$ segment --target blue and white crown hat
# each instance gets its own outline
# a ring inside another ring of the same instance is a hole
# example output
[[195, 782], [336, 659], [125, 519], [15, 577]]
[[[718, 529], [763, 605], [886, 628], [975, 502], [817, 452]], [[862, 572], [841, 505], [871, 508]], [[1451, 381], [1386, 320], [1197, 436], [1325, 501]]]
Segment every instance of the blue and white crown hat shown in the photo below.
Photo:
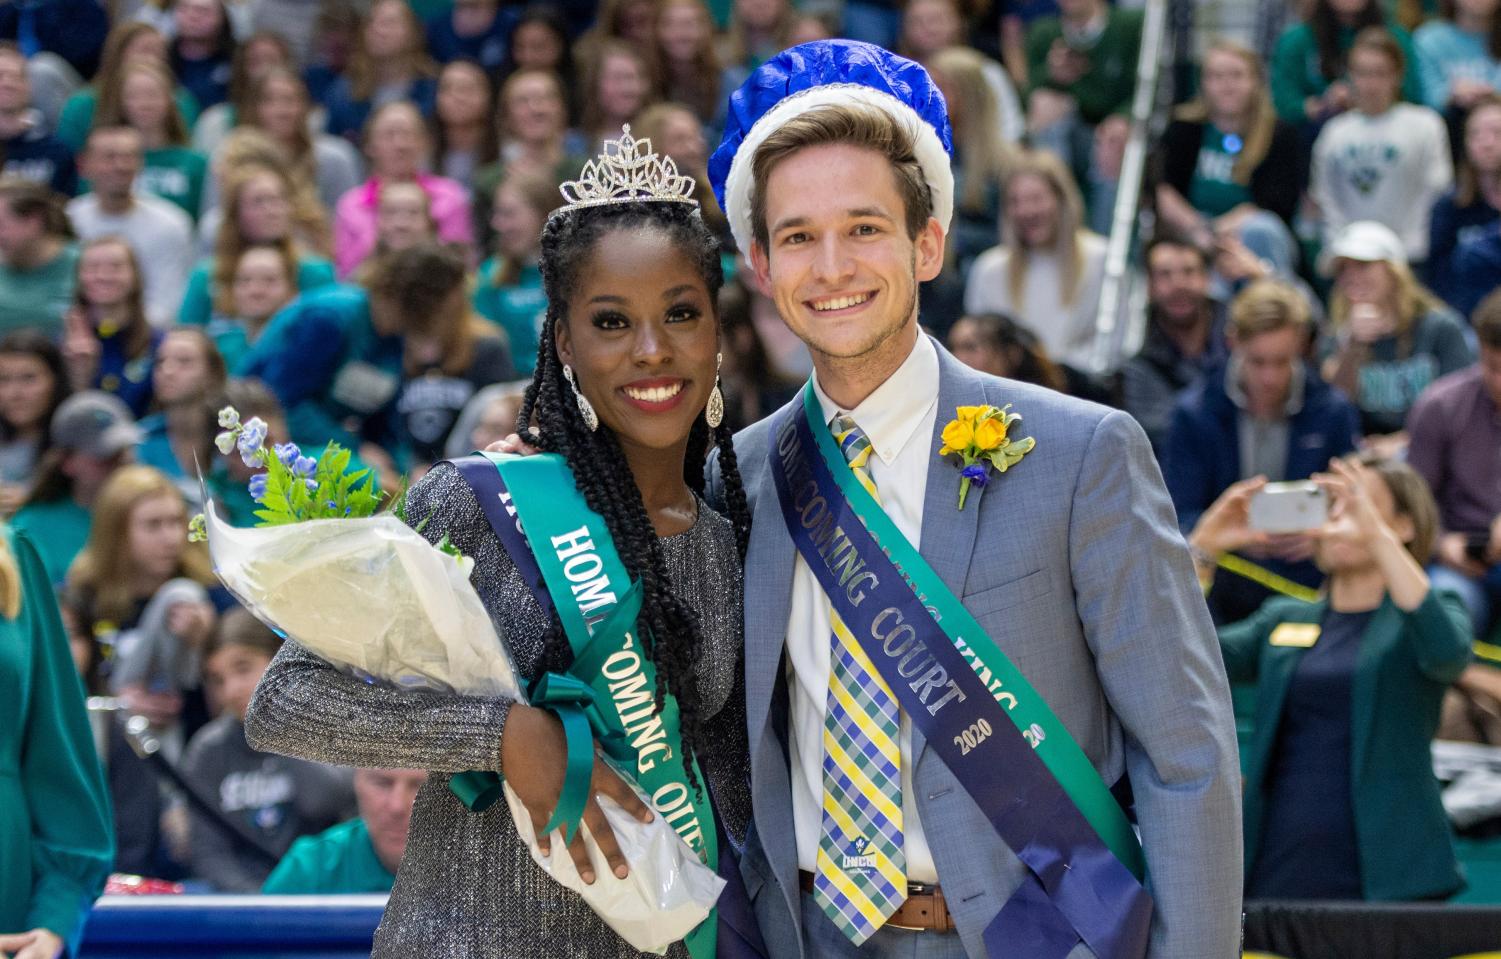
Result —
[[708, 163], [712, 187], [741, 250], [749, 251], [752, 238], [751, 219], [752, 166], [755, 152], [772, 132], [796, 116], [830, 104], [863, 103], [883, 109], [913, 132], [916, 156], [931, 189], [934, 215], [946, 232], [953, 213], [954, 180], [951, 166], [952, 140], [946, 102], [924, 66], [874, 45], [848, 39], [814, 41], [787, 49], [765, 62], [731, 95], [723, 139]]

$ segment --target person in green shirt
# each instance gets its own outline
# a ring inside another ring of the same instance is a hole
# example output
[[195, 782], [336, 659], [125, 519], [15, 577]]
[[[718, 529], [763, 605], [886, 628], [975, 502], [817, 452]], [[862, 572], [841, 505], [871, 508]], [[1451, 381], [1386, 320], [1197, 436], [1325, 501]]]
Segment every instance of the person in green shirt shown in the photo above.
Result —
[[109, 799], [85, 710], [84, 697], [50, 583], [29, 537], [12, 530], [0, 531], [0, 687], [8, 691], [0, 700], [0, 955], [28, 957], [76, 956], [89, 908], [103, 889], [115, 853]]
[[31, 535], [51, 582], [61, 585], [71, 562], [87, 541], [91, 526], [90, 508], [101, 487], [116, 468], [133, 460], [134, 450], [143, 436], [125, 404], [115, 396], [95, 389], [74, 394], [60, 405], [51, 422], [52, 446], [39, 463], [34, 484], [25, 502], [10, 522], [13, 529]]
[[[1281, 119], [1303, 127], [1309, 144], [1321, 123], [1351, 107], [1351, 89], [1346, 74], [1346, 58], [1358, 32], [1369, 26], [1385, 26], [1399, 42], [1407, 65], [1419, 63], [1409, 33], [1383, 14], [1379, 0], [1317, 0], [1307, 20], [1288, 27], [1278, 40], [1270, 62], [1271, 87], [1274, 105]], [[1424, 103], [1420, 70], [1409, 69], [1403, 81], [1402, 98], [1411, 103]]]
[[355, 771], [354, 786], [359, 816], [316, 835], [298, 839], [264, 882], [263, 894], [340, 894], [389, 893], [405, 849], [411, 813], [417, 795], [427, 780], [426, 771], [409, 769], [362, 768]]
[[[128, 62], [151, 61], [165, 66], [168, 62], [167, 41], [156, 27], [142, 21], [131, 21], [119, 24], [110, 32], [102, 52], [100, 70], [95, 74], [92, 84], [72, 94], [64, 104], [57, 123], [56, 136], [76, 154], [82, 151], [90, 131], [95, 125], [95, 114], [102, 90], [118, 89], [121, 71]], [[198, 117], [199, 107], [193, 95], [178, 85], [173, 91], [173, 98], [186, 123], [191, 126]]]
[[36, 328], [56, 340], [64, 330], [64, 317], [72, 305], [78, 252], [70, 223], [61, 202], [46, 185], [13, 179], [0, 182], [0, 333], [22, 328]]
[[139, 132], [144, 150], [144, 163], [138, 181], [138, 188], [175, 203], [196, 221], [200, 210], [208, 165], [206, 157], [190, 147], [189, 127], [172, 98], [174, 80], [165, 67], [150, 61], [130, 62], [122, 69], [118, 86], [103, 91], [95, 121], [95, 127], [129, 126]]
[[1028, 66], [1027, 112], [1035, 146], [1058, 155], [1071, 165], [1080, 182], [1088, 184], [1089, 225], [1101, 234], [1108, 234], [1118, 175], [1129, 128], [1129, 112], [1135, 88], [1134, 78], [1140, 54], [1143, 19], [1141, 10], [1126, 10], [1105, 4], [1105, 0], [1059, 0], [1059, 17], [1040, 18], [1031, 25], [1026, 38]]
[[539, 266], [541, 228], [549, 213], [559, 205], [559, 192], [550, 178], [535, 174], [514, 174], [496, 186], [490, 224], [496, 233], [495, 254], [481, 265], [471, 301], [479, 315], [500, 327], [507, 337], [517, 376], [529, 377], [535, 369], [541, 321], [547, 305]]

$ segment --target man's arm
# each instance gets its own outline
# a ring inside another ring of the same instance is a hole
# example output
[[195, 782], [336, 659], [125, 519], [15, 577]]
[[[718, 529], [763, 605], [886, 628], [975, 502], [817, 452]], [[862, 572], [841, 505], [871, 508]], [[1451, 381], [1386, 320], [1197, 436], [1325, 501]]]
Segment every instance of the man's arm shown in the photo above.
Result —
[[1075, 484], [1069, 532], [1070, 560], [1078, 613], [1106, 695], [1125, 732], [1127, 770], [1133, 789], [1155, 907], [1149, 956], [1153, 959], [1226, 959], [1239, 954], [1242, 877], [1242, 841], [1235, 729], [1227, 684], [1216, 635], [1146, 436], [1132, 419], [1116, 411], [1098, 422]]

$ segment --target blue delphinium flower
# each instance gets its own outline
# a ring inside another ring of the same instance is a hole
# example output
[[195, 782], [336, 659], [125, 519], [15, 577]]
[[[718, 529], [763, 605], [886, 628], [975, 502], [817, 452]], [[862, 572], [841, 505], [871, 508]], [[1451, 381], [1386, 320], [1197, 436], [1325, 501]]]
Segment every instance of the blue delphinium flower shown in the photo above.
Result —
[[984, 487], [988, 480], [988, 467], [983, 464], [978, 463], [965, 467], [962, 471], [961, 475], [970, 480], [971, 483], [977, 487]]
[[304, 480], [308, 493], [316, 493], [318, 486], [315, 480], [309, 478]]
[[310, 457], [298, 455], [289, 465], [293, 474], [305, 478], [313, 476], [316, 471], [318, 465], [316, 460]]
[[295, 443], [287, 442], [275, 446], [273, 451], [278, 460], [285, 466], [291, 468], [296, 460], [301, 456], [301, 452], [299, 448]]
[[259, 466], [258, 457], [267, 434], [267, 424], [258, 417], [254, 417], [243, 424], [243, 429], [238, 438], [238, 448], [243, 462], [249, 466]]
[[267, 486], [267, 475], [262, 472], [251, 477], [248, 486], [249, 491], [253, 499], [258, 502], [262, 502], [266, 494]]

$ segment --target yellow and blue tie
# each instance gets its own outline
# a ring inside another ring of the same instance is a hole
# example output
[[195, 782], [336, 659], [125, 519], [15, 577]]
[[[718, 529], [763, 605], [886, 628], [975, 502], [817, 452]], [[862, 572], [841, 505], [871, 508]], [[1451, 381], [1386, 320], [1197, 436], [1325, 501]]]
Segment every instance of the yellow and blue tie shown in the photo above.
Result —
[[[824, 752], [822, 821], [813, 896], [820, 907], [856, 946], [863, 943], [888, 920], [907, 898], [899, 744], [899, 709], [896, 699], [837, 613], [831, 609], [832, 634], [830, 678], [823, 735]], [[868, 467], [872, 444], [850, 417], [840, 414], [830, 426], [856, 478], [879, 501]]]

